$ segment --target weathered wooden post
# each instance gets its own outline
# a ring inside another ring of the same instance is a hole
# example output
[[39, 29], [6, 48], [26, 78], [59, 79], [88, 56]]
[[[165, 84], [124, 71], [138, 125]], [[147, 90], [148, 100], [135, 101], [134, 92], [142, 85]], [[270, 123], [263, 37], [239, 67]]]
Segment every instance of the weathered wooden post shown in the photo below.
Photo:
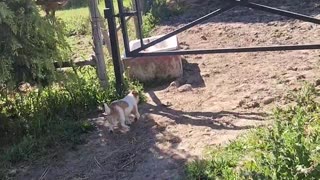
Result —
[[143, 6], [143, 0], [132, 0], [131, 2], [132, 10], [138, 12], [135, 14], [137, 15], [133, 17], [135, 29], [136, 37], [138, 39], [143, 38], [142, 35], [141, 28], [142, 24], [142, 20], [141, 19], [143, 11], [142, 12]]
[[107, 28], [104, 22], [105, 20], [101, 15], [99, 11], [98, 12], [100, 20], [101, 30], [103, 38], [103, 40], [108, 51], [109, 56], [111, 56], [112, 52], [111, 49], [111, 45], [109, 37], [109, 33]]
[[106, 66], [104, 58], [103, 50], [102, 45], [101, 26], [100, 22], [100, 18], [98, 8], [98, 4], [97, 0], [89, 0], [89, 6], [91, 18], [92, 30], [94, 46], [95, 57], [96, 59], [97, 73], [102, 87], [105, 88], [108, 86], [108, 78], [106, 70]]
[[[136, 38], [138, 39], [139, 37], [138, 27], [139, 28], [138, 18], [139, 17], [135, 16], [133, 18], [135, 29]], [[131, 4], [133, 11], [136, 11], [136, 4], [135, 0], [132, 0], [131, 3]]]

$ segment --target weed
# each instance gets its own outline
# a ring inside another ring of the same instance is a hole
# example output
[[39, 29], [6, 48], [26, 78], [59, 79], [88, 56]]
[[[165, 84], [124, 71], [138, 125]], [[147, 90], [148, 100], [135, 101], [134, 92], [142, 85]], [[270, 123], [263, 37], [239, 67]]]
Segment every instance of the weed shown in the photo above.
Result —
[[[106, 57], [107, 61], [107, 66], [110, 85], [107, 89], [101, 89], [97, 77], [95, 69], [90, 67], [78, 68], [57, 73], [55, 83], [46, 87], [39, 87], [34, 91], [23, 94], [0, 87], [0, 162], [0, 179], [5, 179], [10, 166], [23, 161], [31, 161], [48, 154], [58, 149], [67, 149], [75, 147], [75, 145], [83, 143], [85, 139], [82, 134], [89, 132], [94, 128], [86, 119], [89, 114], [96, 110], [96, 108], [104, 102], [109, 103], [114, 100], [121, 98], [126, 94], [118, 96], [115, 89], [115, 82], [112, 65], [109, 57]], [[65, 24], [69, 43], [73, 41], [72, 50], [78, 56], [87, 56], [92, 48], [89, 42], [91, 41], [89, 36], [91, 29], [89, 21], [89, 8], [80, 8], [78, 9], [66, 10], [57, 12], [58, 19], [62, 20]], [[130, 89], [136, 90], [140, 93], [142, 102], [146, 99], [142, 92], [142, 86], [138, 83], [125, 78], [125, 94]], [[74, 39], [81, 36], [81, 40], [75, 41]], [[102, 13], [103, 6], [99, 4]], [[82, 40], [86, 40], [86, 45]]]
[[86, 35], [91, 34], [91, 29], [89, 13], [89, 9], [87, 8], [77, 8], [79, 9], [75, 9], [60, 11], [57, 12], [57, 16], [65, 22], [65, 23], [66, 29], [65, 27], [66, 34], [67, 36], [82, 35]]
[[147, 13], [147, 14], [143, 16], [143, 37], [149, 37], [152, 30], [155, 28], [156, 24], [158, 24], [158, 20], [150, 13]]
[[147, 9], [147, 13], [143, 16], [143, 36], [145, 37], [149, 37], [151, 32], [155, 27], [158, 24], [162, 21], [168, 20], [171, 17], [176, 16], [180, 14], [184, 11], [180, 3], [176, 2], [174, 8], [169, 8], [166, 0], [155, 0], [157, 1], [152, 1], [152, 2]]
[[263, 128], [254, 130], [247, 135], [233, 142], [226, 147], [218, 148], [212, 151], [211, 155], [208, 159], [201, 162], [195, 162], [187, 165], [187, 172], [189, 179], [318, 179], [320, 175], [320, 153], [319, 149], [320, 137], [319, 139], [320, 131], [320, 104], [314, 101], [314, 97], [318, 94], [312, 85], [306, 85], [303, 89], [291, 97], [296, 101], [296, 105], [285, 108], [276, 108], [273, 113], [274, 124], [272, 128]]
[[[46, 155], [50, 149], [55, 149], [61, 147], [72, 147], [75, 145], [83, 143], [84, 140], [81, 134], [86, 133], [92, 130], [93, 126], [86, 120], [86, 116], [90, 113], [96, 110], [96, 108], [104, 102], [110, 103], [112, 101], [122, 97], [117, 95], [115, 88], [115, 80], [111, 77], [109, 89], [101, 89], [94, 69], [90, 67], [77, 69], [75, 73], [67, 72], [60, 77], [60, 81], [51, 86], [43, 88], [25, 95], [13, 92], [3, 93], [0, 97], [0, 138], [0, 144], [7, 145], [0, 148], [1, 152], [0, 158], [5, 164], [31, 160], [42, 155]], [[130, 82], [126, 81], [126, 93], [130, 89], [138, 90], [142, 94], [142, 87], [136, 82]], [[0, 166], [1, 172], [3, 167]], [[142, 95], [142, 100], [145, 97]]]

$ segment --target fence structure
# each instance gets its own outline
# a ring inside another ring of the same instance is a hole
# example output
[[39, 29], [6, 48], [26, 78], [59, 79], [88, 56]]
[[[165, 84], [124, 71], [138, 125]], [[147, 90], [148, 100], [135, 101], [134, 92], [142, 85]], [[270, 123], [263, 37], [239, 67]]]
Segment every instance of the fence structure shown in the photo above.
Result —
[[[316, 24], [320, 24], [320, 19], [305, 15], [272, 7], [256, 3], [251, 2], [248, 0], [225, 0], [226, 5], [223, 7], [215, 10], [189, 23], [182, 27], [146, 44], [143, 42], [142, 29], [142, 19], [139, 0], [135, 0], [135, 11], [125, 11], [123, 4], [123, 0], [117, 0], [119, 13], [115, 15], [113, 0], [105, 0], [106, 7], [104, 10], [104, 15], [108, 22], [108, 25], [110, 38], [112, 53], [112, 57], [114, 64], [114, 68], [116, 79], [117, 92], [121, 94], [123, 83], [123, 69], [119, 49], [119, 43], [116, 31], [116, 22], [115, 18], [120, 18], [120, 26], [122, 31], [124, 47], [126, 57], [160, 56], [179, 55], [207, 54], [230, 53], [258, 52], [271, 51], [307, 50], [316, 49], [320, 49], [320, 44], [288, 45], [269, 46], [251, 47], [224, 48], [212, 49], [179, 50], [171, 51], [144, 52], [146, 49], [182, 32], [215, 16], [219, 15], [236, 7], [245, 7], [270, 13]], [[129, 45], [129, 41], [126, 22], [125, 21], [125, 17], [136, 16], [138, 25], [137, 33], [141, 47], [134, 50], [130, 50]]]

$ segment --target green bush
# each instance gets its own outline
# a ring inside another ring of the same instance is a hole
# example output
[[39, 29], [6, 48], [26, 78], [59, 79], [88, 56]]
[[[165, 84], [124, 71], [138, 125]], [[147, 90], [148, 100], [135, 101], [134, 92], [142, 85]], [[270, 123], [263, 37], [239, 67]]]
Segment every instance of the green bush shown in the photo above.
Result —
[[89, 14], [88, 16], [74, 16], [70, 15], [72, 16], [68, 16], [68, 18], [66, 18], [66, 32], [67, 36], [80, 35], [87, 35], [91, 34], [91, 27]]
[[269, 128], [264, 128], [255, 130], [240, 139], [233, 142], [227, 147], [220, 147], [213, 151], [208, 159], [192, 163], [187, 166], [187, 172], [189, 179], [302, 179], [319, 179], [320, 173], [320, 104], [314, 100], [317, 94], [315, 87], [308, 85], [291, 98], [296, 101], [296, 105], [284, 109], [278, 108], [273, 112], [274, 125]]
[[142, 18], [143, 20], [143, 30], [142, 28], [143, 33], [143, 37], [149, 37], [151, 32], [155, 27], [158, 22], [156, 18], [150, 13], [145, 14]]
[[[58, 83], [40, 90], [32, 92], [26, 95], [10, 92], [3, 92], [0, 96], [0, 144], [9, 145], [10, 148], [6, 148], [4, 152], [0, 155], [0, 159], [4, 160], [12, 163], [30, 159], [37, 154], [41, 154], [54, 147], [59, 147], [59, 144], [77, 144], [82, 142], [81, 134], [90, 130], [92, 127], [85, 118], [100, 105], [104, 102], [109, 103], [114, 100], [123, 97], [116, 94], [115, 89], [115, 82], [111, 77], [109, 89], [101, 89], [94, 69], [88, 67], [74, 73], [70, 73], [62, 76], [67, 78]], [[128, 89], [134, 89], [142, 92], [142, 86], [126, 81], [126, 94]]]
[[145, 14], [143, 17], [143, 36], [145, 37], [149, 37], [151, 32], [155, 27], [158, 24], [162, 21], [168, 20], [171, 17], [176, 16], [182, 13], [183, 9], [181, 5], [177, 2], [175, 7], [173, 8], [169, 8], [166, 0], [154, 0], [156, 1], [145, 2]]
[[175, 16], [181, 14], [183, 10], [179, 3], [177, 1], [175, 8], [172, 9], [168, 7], [168, 5], [167, 0], [154, 0], [156, 1], [152, 1], [150, 8], [150, 12], [159, 22], [160, 20], [163, 21], [168, 20], [170, 17]]
[[37, 8], [33, 1], [29, 0], [0, 0], [0, 67], [0, 84], [16, 84], [22, 81], [33, 82], [48, 85], [54, 78], [54, 69], [53, 62], [65, 59], [68, 55], [69, 50], [63, 32], [63, 23], [45, 17], [41, 17]]

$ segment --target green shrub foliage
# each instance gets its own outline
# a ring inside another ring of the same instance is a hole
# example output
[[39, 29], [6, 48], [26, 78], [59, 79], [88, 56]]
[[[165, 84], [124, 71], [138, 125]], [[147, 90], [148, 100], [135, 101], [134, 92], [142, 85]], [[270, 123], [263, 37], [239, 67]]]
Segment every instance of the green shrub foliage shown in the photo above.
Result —
[[39, 9], [32, 0], [0, 0], [0, 84], [16, 84], [23, 81], [46, 85], [54, 79], [54, 70], [53, 61], [60, 61], [65, 58], [66, 58], [69, 48], [64, 38], [63, 31], [63, 25], [60, 21], [45, 17], [42, 17], [39, 12]]

